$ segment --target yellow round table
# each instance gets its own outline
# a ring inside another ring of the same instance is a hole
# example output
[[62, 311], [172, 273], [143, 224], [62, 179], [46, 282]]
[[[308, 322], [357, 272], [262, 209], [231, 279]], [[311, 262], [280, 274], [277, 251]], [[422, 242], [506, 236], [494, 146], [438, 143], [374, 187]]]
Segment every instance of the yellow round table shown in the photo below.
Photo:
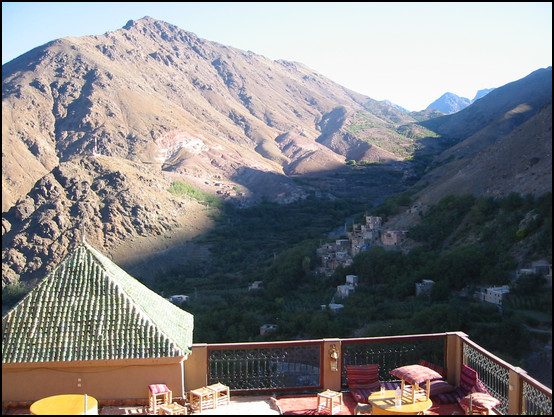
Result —
[[98, 413], [98, 401], [93, 397], [87, 395], [87, 412], [85, 413], [85, 395], [81, 394], [66, 394], [62, 395], [57, 395], [44, 398], [33, 403], [30, 408], [31, 415], [81, 415], [86, 414], [97, 415]]
[[418, 414], [432, 407], [433, 403], [430, 399], [416, 399], [415, 403], [413, 403], [405, 397], [402, 398], [402, 404], [399, 408], [395, 406], [395, 390], [387, 390], [383, 393], [378, 392], [380, 391], [375, 392], [368, 397], [368, 401], [372, 406], [372, 413], [375, 415], [389, 415]]

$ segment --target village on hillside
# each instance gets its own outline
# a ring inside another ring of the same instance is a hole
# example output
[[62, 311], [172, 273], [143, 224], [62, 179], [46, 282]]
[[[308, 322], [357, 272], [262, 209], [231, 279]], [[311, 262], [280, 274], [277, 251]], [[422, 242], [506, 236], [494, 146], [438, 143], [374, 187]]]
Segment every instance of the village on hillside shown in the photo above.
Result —
[[[383, 227], [382, 217], [372, 216], [365, 216], [365, 224], [353, 224], [350, 232], [345, 231], [347, 238], [341, 238], [329, 243], [325, 243], [316, 250], [318, 265], [314, 272], [327, 277], [331, 276], [339, 267], [347, 267], [352, 265], [354, 257], [360, 253], [378, 245], [386, 249], [408, 251], [409, 247], [408, 231], [388, 229]], [[481, 286], [472, 290], [471, 294], [463, 290], [464, 295], [483, 302], [493, 303], [501, 310], [503, 300], [510, 291], [510, 285], [501, 286]], [[339, 301], [348, 297], [355, 292], [359, 282], [357, 275], [346, 275], [344, 284], [338, 285], [332, 299], [326, 304], [321, 304], [321, 309], [328, 309], [336, 314], [345, 308]], [[545, 261], [531, 263], [530, 267], [517, 269], [513, 274], [513, 280], [522, 279], [532, 274], [545, 276], [550, 287], [552, 283], [552, 264]], [[414, 295], [418, 296], [428, 294], [432, 291], [435, 281], [426, 279], [415, 284]], [[260, 335], [264, 336], [277, 330], [278, 326], [272, 323], [265, 323], [260, 328]], [[173, 295], [167, 299], [177, 305], [188, 302], [190, 298], [186, 295]], [[256, 291], [265, 290], [264, 282], [260, 280], [249, 284], [248, 291]]]
[[[350, 266], [355, 256], [361, 252], [375, 246], [380, 246], [385, 248], [401, 250], [403, 245], [408, 239], [408, 231], [387, 229], [382, 227], [382, 217], [366, 216], [366, 224], [353, 224], [352, 231], [348, 233], [348, 239], [338, 239], [334, 242], [323, 244], [317, 251], [319, 265], [316, 269], [317, 273], [330, 277], [337, 268]], [[497, 287], [479, 287], [471, 296], [477, 300], [494, 304], [501, 307], [504, 296], [510, 292], [509, 284]], [[345, 284], [337, 286], [337, 290], [330, 304], [321, 307], [328, 308], [335, 312], [341, 311], [344, 305], [335, 303], [335, 298], [345, 298], [355, 291], [358, 281], [358, 276], [347, 274]], [[522, 268], [515, 271], [514, 279], [519, 279], [531, 274], [543, 275], [547, 278], [548, 285], [552, 286], [552, 264], [545, 262], [533, 262], [530, 268]], [[435, 284], [433, 280], [424, 280], [420, 283], [416, 283], [415, 294], [417, 296], [430, 292]]]
[[319, 261], [319, 265], [316, 270], [317, 273], [329, 276], [339, 267], [346, 267], [351, 265], [355, 256], [361, 252], [366, 250], [373, 246], [382, 246], [386, 248], [397, 248], [406, 241], [409, 232], [405, 230], [391, 230], [382, 228], [382, 217], [370, 216], [366, 216], [366, 223], [362, 225], [358, 224], [353, 224], [352, 231], [348, 233], [348, 239], [338, 239], [333, 243], [327, 243], [317, 249], [317, 254]]

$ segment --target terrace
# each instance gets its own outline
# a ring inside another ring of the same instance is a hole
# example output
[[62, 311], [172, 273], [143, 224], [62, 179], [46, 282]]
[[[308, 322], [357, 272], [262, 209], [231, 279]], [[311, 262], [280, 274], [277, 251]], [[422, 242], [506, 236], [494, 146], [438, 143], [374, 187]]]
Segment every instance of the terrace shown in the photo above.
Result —
[[[174, 398], [181, 399], [178, 388], [182, 388], [182, 393], [204, 386], [220, 382], [230, 387], [232, 402], [231, 406], [205, 411], [201, 414], [279, 414], [278, 409], [270, 405], [266, 400], [288, 394], [316, 393], [326, 389], [348, 392], [345, 366], [374, 363], [379, 364], [381, 382], [394, 380], [389, 371], [397, 367], [417, 363], [421, 358], [447, 369], [447, 381], [456, 387], [459, 383], [461, 364], [465, 364], [476, 370], [488, 391], [502, 403], [493, 411], [497, 414], [521, 415], [526, 414], [552, 414], [552, 390], [529, 376], [523, 369], [515, 367], [492, 354], [473, 342], [463, 332], [443, 333], [402, 336], [253, 343], [198, 344], [192, 345], [192, 353], [184, 363], [184, 387], [169, 387], [174, 390]], [[103, 400], [99, 398], [100, 414], [116, 405], [138, 406], [146, 404], [146, 398], [119, 398], [115, 400]], [[337, 372], [331, 369], [329, 351], [332, 345], [336, 345], [339, 355]], [[33, 382], [30, 378], [28, 389], [42, 390], [40, 386], [32, 387]], [[130, 375], [127, 384], [139, 384]], [[89, 384], [88, 393], [94, 396], [94, 386]], [[120, 407], [120, 414], [130, 414], [124, 407]], [[16, 405], [3, 402], [3, 408]], [[147, 387], [137, 387], [145, 392]], [[7, 414], [13, 414], [12, 409], [8, 409]]]

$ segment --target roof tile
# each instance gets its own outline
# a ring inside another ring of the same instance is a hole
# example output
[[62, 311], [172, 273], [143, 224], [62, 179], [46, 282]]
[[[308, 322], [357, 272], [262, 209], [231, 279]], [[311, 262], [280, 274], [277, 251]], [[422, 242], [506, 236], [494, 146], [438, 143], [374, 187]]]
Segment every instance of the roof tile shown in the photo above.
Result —
[[2, 363], [42, 362], [82, 360], [151, 358], [183, 356], [189, 353], [192, 344], [193, 316], [157, 294], [129, 275], [122, 269], [87, 243], [83, 242], [76, 248], [27, 295], [2, 318]]

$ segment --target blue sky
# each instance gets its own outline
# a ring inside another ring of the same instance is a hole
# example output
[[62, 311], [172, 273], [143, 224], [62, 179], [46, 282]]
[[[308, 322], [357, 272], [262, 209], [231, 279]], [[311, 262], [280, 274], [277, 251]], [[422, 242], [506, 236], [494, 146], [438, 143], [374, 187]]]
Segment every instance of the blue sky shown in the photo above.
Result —
[[33, 48], [52, 40], [69, 36], [99, 35], [120, 29], [129, 20], [147, 16], [168, 22], [208, 40], [256, 53], [271, 59], [283, 59], [301, 62], [339, 84], [377, 100], [387, 99], [410, 110], [422, 110], [447, 91], [472, 99], [479, 89], [498, 87], [521, 78], [537, 69], [552, 66], [552, 2], [395, 3], [351, 2], [155, 2], [65, 2], [2, 2], [2, 65]]

